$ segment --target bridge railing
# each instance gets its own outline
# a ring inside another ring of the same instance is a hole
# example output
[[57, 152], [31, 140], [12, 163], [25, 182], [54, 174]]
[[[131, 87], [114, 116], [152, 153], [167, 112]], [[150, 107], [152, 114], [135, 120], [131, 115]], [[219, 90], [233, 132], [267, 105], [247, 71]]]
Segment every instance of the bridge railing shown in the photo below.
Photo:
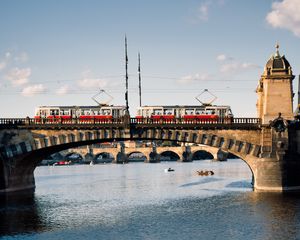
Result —
[[121, 124], [125, 121], [121, 118], [107, 119], [78, 119], [80, 118], [68, 119], [59, 118], [55, 119], [43, 118], [38, 119], [32, 118], [0, 118], [0, 125], [11, 125], [15, 126], [30, 125], [83, 125], [87, 124], [91, 125], [106, 124]]
[[[124, 118], [102, 119], [82, 119], [78, 118], [70, 119], [64, 119], [60, 118], [56, 119], [40, 118], [42, 119], [28, 118], [0, 118], [0, 126], [23, 126], [29, 125], [33, 126], [50, 125], [105, 125], [124, 124]], [[182, 118], [168, 119], [162, 119], [140, 118], [130, 118], [130, 124], [140, 125], [144, 124], [151, 125], [178, 124], [183, 124], [216, 125], [259, 125], [261, 122], [259, 118], [230, 118], [208, 119], [186, 119]]]
[[261, 123], [260, 119], [258, 118], [229, 118], [209, 119], [186, 119], [182, 118], [166, 119], [161, 119], [141, 118], [131, 118], [131, 123], [134, 124], [219, 124], [229, 125], [236, 124], [246, 124], [257, 125]]
[[26, 118], [1, 118], [0, 121], [0, 125], [25, 125], [25, 122]]

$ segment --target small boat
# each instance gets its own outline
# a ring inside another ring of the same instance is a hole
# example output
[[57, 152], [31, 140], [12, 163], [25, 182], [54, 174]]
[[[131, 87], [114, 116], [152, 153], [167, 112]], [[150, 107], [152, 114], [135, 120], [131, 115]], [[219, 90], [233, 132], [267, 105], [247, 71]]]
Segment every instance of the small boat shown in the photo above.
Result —
[[166, 172], [171, 172], [176, 171], [174, 169], [170, 168], [166, 169], [163, 170]]
[[210, 170], [209, 171], [205, 170], [207, 171], [200, 170], [202, 171], [197, 171], [197, 174], [201, 176], [209, 176], [214, 175], [214, 172]]
[[61, 166], [70, 165], [73, 163], [70, 161], [60, 161], [55, 163], [54, 162], [53, 166]]

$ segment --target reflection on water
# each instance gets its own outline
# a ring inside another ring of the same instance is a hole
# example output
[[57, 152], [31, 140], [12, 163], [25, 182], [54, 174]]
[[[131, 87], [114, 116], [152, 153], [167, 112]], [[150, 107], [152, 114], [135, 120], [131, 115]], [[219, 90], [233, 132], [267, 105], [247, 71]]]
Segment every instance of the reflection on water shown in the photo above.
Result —
[[[36, 193], [28, 197], [23, 196], [6, 201], [2, 200], [0, 210], [0, 234], [6, 239], [142, 239], [299, 239], [300, 209], [300, 199], [299, 195], [261, 194], [252, 192], [251, 183], [251, 173], [247, 165], [238, 159], [225, 162], [198, 161], [190, 163], [173, 163], [150, 164], [139, 163], [120, 165], [113, 164], [86, 166], [40, 167], [36, 169]], [[213, 170], [216, 175], [207, 177], [198, 176], [195, 170]], [[165, 172], [164, 168], [173, 167], [175, 172]]]
[[43, 230], [43, 225], [41, 221], [36, 200], [33, 194], [27, 194], [21, 193], [17, 195], [9, 195], [0, 197], [0, 202], [1, 206], [0, 211], [0, 236], [8, 234], [16, 234], [23, 233], [38, 232]]

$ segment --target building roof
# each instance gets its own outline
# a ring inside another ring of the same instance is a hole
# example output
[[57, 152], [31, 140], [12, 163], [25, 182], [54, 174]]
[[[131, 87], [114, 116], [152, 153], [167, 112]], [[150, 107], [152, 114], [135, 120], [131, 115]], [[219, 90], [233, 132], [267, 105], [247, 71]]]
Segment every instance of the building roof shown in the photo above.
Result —
[[284, 55], [281, 56], [279, 52], [279, 46], [277, 43], [276, 48], [276, 53], [272, 55], [266, 64], [265, 69], [267, 75], [281, 73], [287, 74], [291, 75], [291, 67]]

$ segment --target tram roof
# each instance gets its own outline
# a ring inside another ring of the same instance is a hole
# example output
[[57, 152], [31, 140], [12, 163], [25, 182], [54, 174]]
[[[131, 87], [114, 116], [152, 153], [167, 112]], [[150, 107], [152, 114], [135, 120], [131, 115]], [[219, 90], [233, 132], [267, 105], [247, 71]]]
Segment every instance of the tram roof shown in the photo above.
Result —
[[95, 105], [93, 106], [39, 106], [36, 108], [89, 108], [87, 109], [96, 108], [108, 107], [121, 108], [126, 108], [125, 106], [119, 105], [121, 106], [113, 105]]
[[154, 105], [150, 106], [146, 105], [144, 106], [138, 107], [139, 109], [144, 108], [202, 108], [209, 107], [207, 108], [211, 107], [215, 108], [219, 107], [220, 108], [227, 108], [231, 106], [227, 105]]

